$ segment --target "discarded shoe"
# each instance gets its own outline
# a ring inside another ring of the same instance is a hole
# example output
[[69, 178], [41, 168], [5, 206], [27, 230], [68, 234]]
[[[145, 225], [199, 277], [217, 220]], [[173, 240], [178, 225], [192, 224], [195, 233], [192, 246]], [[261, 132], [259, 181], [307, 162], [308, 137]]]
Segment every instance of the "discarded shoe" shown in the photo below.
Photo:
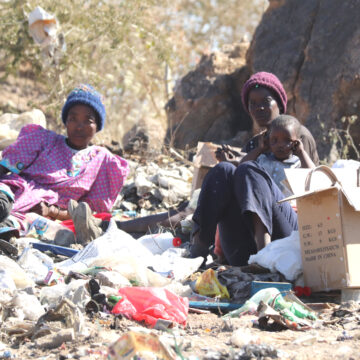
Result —
[[101, 219], [98, 219], [92, 216], [92, 212], [88, 204], [84, 202], [77, 203], [75, 200], [70, 200], [68, 204], [68, 211], [73, 221], [76, 233], [76, 237], [77, 243], [86, 244], [92, 241], [102, 235], [103, 231], [100, 226], [101, 222]]
[[18, 249], [7, 241], [2, 239], [0, 239], [0, 251], [2, 251], [5, 255], [12, 256], [17, 256], [18, 254]]

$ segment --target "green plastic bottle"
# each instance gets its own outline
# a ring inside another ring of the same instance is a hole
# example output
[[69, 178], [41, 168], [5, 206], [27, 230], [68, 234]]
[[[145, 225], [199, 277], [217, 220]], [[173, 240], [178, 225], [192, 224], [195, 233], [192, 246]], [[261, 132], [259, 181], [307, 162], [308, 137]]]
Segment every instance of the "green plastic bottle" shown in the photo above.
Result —
[[289, 302], [285, 301], [283, 297], [280, 295], [276, 297], [274, 306], [275, 310], [279, 311], [280, 310], [288, 310], [297, 317], [300, 318], [306, 318], [312, 320], [316, 320], [317, 318], [314, 313], [309, 311], [299, 304], [295, 302]]

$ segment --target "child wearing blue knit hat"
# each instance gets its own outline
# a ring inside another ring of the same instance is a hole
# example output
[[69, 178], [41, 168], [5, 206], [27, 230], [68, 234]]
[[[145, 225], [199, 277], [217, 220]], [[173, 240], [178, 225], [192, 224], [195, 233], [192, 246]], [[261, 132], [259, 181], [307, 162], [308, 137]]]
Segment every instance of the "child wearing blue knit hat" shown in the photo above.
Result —
[[[2, 158], [0, 162], [0, 240], [2, 228], [13, 230], [11, 224], [15, 224], [12, 219], [9, 226], [9, 215], [16, 220], [19, 227], [23, 230], [30, 226], [26, 222], [25, 214], [29, 212], [36, 213], [44, 217], [52, 219], [65, 220], [70, 218], [68, 207], [70, 200], [80, 201], [88, 205], [85, 217], [90, 218], [91, 211], [100, 212], [110, 212], [113, 204], [122, 187], [129, 170], [126, 160], [111, 153], [104, 147], [91, 144], [96, 132], [104, 128], [106, 113], [102, 97], [92, 86], [83, 84], [71, 91], [62, 110], [62, 120], [66, 127], [67, 136], [61, 135], [35, 124], [29, 124], [24, 126], [15, 142], [3, 150]], [[87, 223], [86, 218], [81, 218]]]
[[70, 92], [67, 98], [62, 110], [62, 120], [65, 125], [69, 109], [75, 105], [80, 104], [86, 105], [91, 107], [95, 112], [97, 116], [97, 131], [102, 130], [104, 126], [106, 118], [106, 111], [104, 106], [103, 99], [102, 95], [94, 89], [91, 85], [85, 84], [81, 84]]

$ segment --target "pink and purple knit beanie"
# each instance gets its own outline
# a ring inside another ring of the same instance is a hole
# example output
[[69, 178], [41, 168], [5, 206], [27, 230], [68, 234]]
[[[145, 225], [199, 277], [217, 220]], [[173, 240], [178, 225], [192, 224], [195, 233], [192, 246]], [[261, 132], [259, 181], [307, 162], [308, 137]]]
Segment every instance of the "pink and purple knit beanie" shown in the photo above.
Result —
[[244, 85], [242, 89], [242, 102], [245, 110], [249, 113], [248, 104], [248, 99], [250, 91], [255, 87], [264, 87], [270, 90], [276, 97], [277, 102], [281, 113], [282, 114], [286, 113], [287, 100], [287, 96], [282, 84], [278, 78], [274, 74], [267, 72], [257, 72], [250, 77]]

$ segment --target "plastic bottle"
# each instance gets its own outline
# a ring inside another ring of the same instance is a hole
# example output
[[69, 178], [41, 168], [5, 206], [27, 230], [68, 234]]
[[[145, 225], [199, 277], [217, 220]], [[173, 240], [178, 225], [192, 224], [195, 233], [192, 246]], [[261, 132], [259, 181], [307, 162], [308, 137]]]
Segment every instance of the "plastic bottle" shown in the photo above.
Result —
[[274, 303], [275, 310], [288, 310], [297, 317], [300, 318], [307, 318], [312, 320], [316, 320], [317, 318], [314, 314], [299, 304], [295, 302], [289, 302], [285, 301], [281, 295], [275, 299], [275, 305]]
[[298, 303], [291, 301], [286, 301], [282, 296], [279, 290], [275, 288], [267, 288], [259, 291], [250, 298], [242, 307], [227, 314], [225, 317], [236, 317], [243, 313], [254, 312], [261, 301], [267, 304], [271, 305], [274, 300], [274, 304], [273, 306], [277, 311], [281, 311], [286, 318], [291, 321], [296, 321], [294, 315], [298, 318], [307, 318], [312, 320], [316, 320], [317, 318], [314, 313], [309, 311]]
[[155, 255], [157, 254], [161, 254], [169, 248], [176, 247], [181, 245], [181, 239], [173, 236], [170, 232], [163, 233], [146, 235], [138, 239], [138, 241]]
[[279, 290], [276, 288], [266, 288], [259, 291], [253, 295], [250, 299], [246, 301], [244, 305], [238, 309], [235, 310], [230, 312], [224, 316], [224, 318], [231, 317], [237, 317], [241, 314], [250, 313], [255, 313], [260, 301], [262, 301], [267, 304], [271, 302], [276, 296], [281, 296]]
[[42, 216], [35, 213], [26, 213], [26, 219], [30, 225], [28, 231], [28, 232], [35, 231], [39, 238], [44, 238], [50, 240], [54, 240], [56, 235], [59, 230], [64, 230], [62, 231], [70, 232], [70, 230], [59, 223], [46, 218]]

